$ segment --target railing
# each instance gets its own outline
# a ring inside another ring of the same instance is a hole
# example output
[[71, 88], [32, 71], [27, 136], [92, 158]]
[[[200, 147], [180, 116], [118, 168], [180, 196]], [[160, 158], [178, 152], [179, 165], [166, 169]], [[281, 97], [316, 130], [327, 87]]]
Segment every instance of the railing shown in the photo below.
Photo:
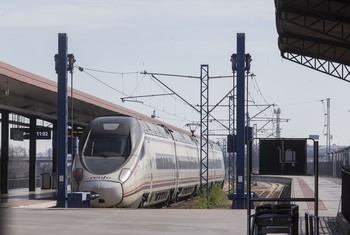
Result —
[[[325, 158], [319, 162], [319, 175], [322, 176], [337, 178], [341, 178], [342, 172], [342, 166], [350, 166], [350, 147], [346, 147], [346, 148], [339, 149], [335, 151], [329, 152]], [[308, 172], [309, 174], [314, 171], [313, 170], [313, 165], [310, 161], [307, 166], [308, 168]]]
[[[29, 178], [20, 178], [18, 179], [9, 179], [8, 181], [9, 189], [24, 188], [29, 188]], [[41, 187], [42, 185], [42, 178], [39, 176], [40, 177], [36, 177], [36, 187]], [[70, 181], [70, 177], [68, 177], [67, 182], [68, 185], [70, 185], [71, 179]]]
[[[9, 179], [8, 182], [8, 187], [9, 189], [24, 188], [29, 188], [29, 178], [21, 178], [17, 179]], [[40, 186], [41, 184], [41, 180], [40, 176], [38, 177], [36, 177], [36, 186]]]
[[341, 208], [341, 212], [346, 220], [349, 222], [350, 222], [350, 199], [349, 201], [350, 195], [350, 187], [348, 187], [350, 184], [350, 167], [348, 166], [343, 166], [342, 171], [342, 199], [341, 204], [342, 204]]
[[249, 235], [253, 235], [256, 234], [255, 229], [256, 218], [256, 214], [254, 213], [255, 214], [251, 214], [248, 218], [249, 222], [248, 222], [250, 225], [250, 231]]
[[332, 170], [332, 175], [330, 175], [334, 178], [341, 178], [342, 176], [342, 168], [343, 166], [350, 167], [350, 147], [348, 147], [346, 148], [340, 149], [336, 151], [332, 152], [328, 154], [330, 156], [328, 157], [329, 161], [328, 163], [331, 163], [332, 163], [331, 168], [329, 166], [329, 164], [328, 164], [328, 168]]
[[305, 234], [307, 235], [311, 234], [309, 235], [319, 234], [318, 229], [318, 218], [310, 212], [306, 211], [308, 212], [305, 212]]

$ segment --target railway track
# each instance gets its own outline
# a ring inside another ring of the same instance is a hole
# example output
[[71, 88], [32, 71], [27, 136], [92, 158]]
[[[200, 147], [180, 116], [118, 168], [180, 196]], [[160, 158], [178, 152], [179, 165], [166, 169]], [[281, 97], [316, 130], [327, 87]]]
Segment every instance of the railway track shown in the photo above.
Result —
[[[284, 186], [283, 184], [277, 183], [273, 183], [259, 182], [258, 185], [252, 188], [252, 191], [256, 193], [259, 197], [260, 198], [279, 198], [283, 190]], [[267, 202], [255, 202], [254, 204], [255, 206], [264, 204]]]
[[[283, 190], [284, 186], [283, 184], [275, 183], [257, 182], [256, 186], [252, 186], [252, 192], [255, 192], [259, 197], [260, 198], [279, 198]], [[170, 208], [177, 209], [194, 209], [198, 201], [199, 197], [194, 197], [194, 198], [178, 202], [175, 203], [170, 206]], [[222, 204], [219, 209], [230, 209], [232, 204], [232, 201], [227, 199], [227, 201]], [[228, 185], [226, 182], [225, 185], [223, 189], [223, 194], [226, 195], [228, 194]], [[255, 207], [256, 206], [261, 205], [267, 203], [265, 202], [254, 202]]]

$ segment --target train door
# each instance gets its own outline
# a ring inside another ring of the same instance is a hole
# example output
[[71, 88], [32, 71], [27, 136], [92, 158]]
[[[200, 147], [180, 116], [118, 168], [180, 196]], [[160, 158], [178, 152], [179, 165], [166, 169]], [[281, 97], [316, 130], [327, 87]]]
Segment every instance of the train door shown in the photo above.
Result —
[[192, 139], [196, 146], [195, 154], [197, 163], [197, 169], [198, 183], [198, 187], [199, 189], [200, 181], [201, 174], [200, 169], [201, 162], [200, 155], [200, 148], [199, 144], [200, 146], [199, 140], [198, 140], [194, 138], [192, 138]]
[[[177, 153], [177, 148], [175, 140], [174, 143], [174, 147], [175, 165], [174, 174], [175, 184], [175, 188], [174, 192], [179, 192], [178, 191], [179, 185], [179, 175], [180, 177], [179, 170], [179, 165]], [[177, 193], [174, 193], [175, 195], [172, 195], [175, 197], [176, 194]]]
[[155, 167], [154, 164], [154, 156], [152, 156], [151, 146], [151, 142], [148, 140], [146, 141], [147, 145], [146, 150], [148, 158], [149, 171], [146, 173], [147, 177], [147, 181], [149, 182], [150, 188], [150, 193], [152, 193], [153, 176], [153, 168]]

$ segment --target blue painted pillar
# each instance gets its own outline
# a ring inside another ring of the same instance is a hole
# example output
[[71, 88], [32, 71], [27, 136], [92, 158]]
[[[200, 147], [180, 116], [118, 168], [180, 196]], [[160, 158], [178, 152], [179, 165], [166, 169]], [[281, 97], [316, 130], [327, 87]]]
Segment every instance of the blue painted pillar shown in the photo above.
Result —
[[30, 117], [30, 136], [29, 155], [29, 191], [35, 191], [36, 187], [36, 123], [37, 119], [34, 117]]
[[236, 164], [236, 198], [235, 209], [244, 209], [245, 200], [244, 197], [244, 185], [245, 179], [244, 175], [245, 171], [245, 33], [238, 33], [237, 36], [237, 109], [236, 114], [237, 126], [236, 147], [237, 151]]
[[0, 169], [0, 173], [1, 179], [0, 177], [1, 185], [1, 194], [7, 194], [8, 192], [8, 173], [9, 153], [9, 112], [5, 110], [2, 110], [1, 113], [1, 158], [0, 165], [1, 165]]
[[68, 114], [67, 91], [67, 79], [68, 75], [67, 64], [67, 37], [65, 33], [60, 33], [58, 36], [58, 53], [56, 56], [56, 71], [58, 75], [58, 110], [57, 133], [57, 196], [57, 207], [62, 208], [67, 208], [67, 153], [68, 148], [67, 141], [67, 130]]

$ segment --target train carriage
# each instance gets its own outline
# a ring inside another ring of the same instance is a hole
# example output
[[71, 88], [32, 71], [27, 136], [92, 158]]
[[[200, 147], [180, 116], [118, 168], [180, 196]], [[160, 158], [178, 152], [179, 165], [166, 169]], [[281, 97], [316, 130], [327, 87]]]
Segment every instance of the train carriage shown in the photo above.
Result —
[[[96, 191], [100, 196], [91, 202], [93, 207], [139, 207], [168, 204], [195, 193], [200, 183], [200, 156], [199, 139], [180, 132], [174, 131], [162, 126], [150, 123], [130, 117], [113, 116], [115, 117], [100, 117], [91, 122], [84, 132], [79, 145], [79, 155], [74, 159], [73, 166], [72, 191]], [[223, 156], [219, 146], [210, 142], [209, 151], [209, 183], [224, 183], [224, 167]]]

